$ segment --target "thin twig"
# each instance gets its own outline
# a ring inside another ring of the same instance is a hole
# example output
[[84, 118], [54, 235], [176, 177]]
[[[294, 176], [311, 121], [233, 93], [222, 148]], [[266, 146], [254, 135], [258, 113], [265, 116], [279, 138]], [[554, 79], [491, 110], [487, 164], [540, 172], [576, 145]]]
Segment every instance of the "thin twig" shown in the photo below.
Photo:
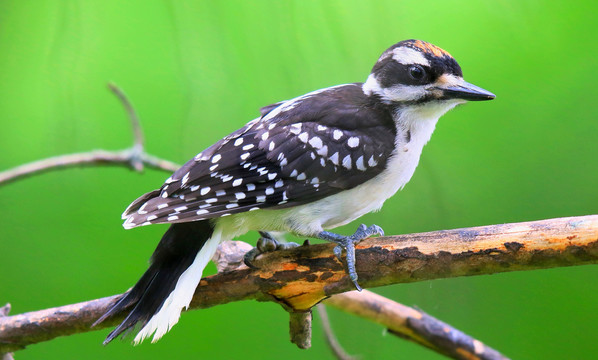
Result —
[[[0, 185], [4, 185], [19, 179], [46, 172], [63, 168], [73, 167], [109, 165], [122, 166], [132, 166], [132, 159], [136, 157], [131, 149], [119, 151], [113, 151], [97, 150], [88, 152], [62, 155], [48, 158], [18, 166], [0, 173]], [[141, 162], [151, 168], [172, 172], [177, 170], [180, 165], [143, 153], [141, 156]]]
[[[458, 276], [487, 274], [519, 270], [526, 270], [598, 263], [598, 215], [585, 216], [450, 230], [366, 239], [358, 244], [356, 254], [360, 283], [364, 288]], [[231, 272], [221, 273], [202, 279], [195, 293], [191, 308], [204, 308], [242, 300], [276, 301], [299, 311], [304, 311], [330, 296], [352, 290], [352, 283], [346, 274], [343, 266], [332, 253], [333, 244], [317, 244], [264, 254], [253, 260], [258, 269], [252, 269], [242, 266]], [[15, 351], [31, 344], [49, 340], [56, 337], [95, 330], [114, 325], [123, 319], [124, 314], [120, 314], [93, 328], [91, 324], [122, 296], [116, 296], [57, 308], [0, 318], [0, 352]], [[420, 331], [416, 325], [412, 331]]]
[[[347, 353], [342, 347], [340, 343], [337, 339], [332, 329], [326, 308], [326, 307], [323, 303], [319, 303], [316, 307], [318, 314], [320, 317], [326, 341], [336, 358], [340, 360], [356, 360], [359, 358], [357, 356], [353, 356]], [[343, 294], [335, 295], [334, 294], [333, 298], [341, 295]]]
[[133, 156], [131, 159], [131, 163], [136, 171], [143, 171], [143, 163], [141, 157], [144, 151], [144, 137], [139, 118], [134, 108], [128, 98], [120, 88], [116, 84], [109, 82], [108, 87], [118, 98], [126, 111], [131, 123], [133, 135]]
[[505, 356], [468, 335], [437, 319], [421, 311], [398, 303], [367, 290], [361, 292], [353, 291], [335, 295], [326, 300], [325, 303], [360, 317], [385, 326], [393, 334], [431, 349], [454, 359], [468, 360], [472, 359], [487, 360], [508, 360]]
[[32, 162], [10, 169], [0, 172], [0, 186], [16, 180], [50, 171], [68, 167], [105, 165], [126, 166], [138, 171], [142, 171], [145, 165], [152, 168], [170, 172], [176, 171], [179, 167], [177, 164], [146, 153], [144, 150], [144, 139], [139, 119], [133, 107], [121, 89], [114, 84], [110, 83], [109, 88], [118, 98], [121, 102], [127, 113], [132, 127], [133, 135], [133, 147], [127, 149], [118, 151], [96, 150], [87, 152], [63, 155], [48, 158]]

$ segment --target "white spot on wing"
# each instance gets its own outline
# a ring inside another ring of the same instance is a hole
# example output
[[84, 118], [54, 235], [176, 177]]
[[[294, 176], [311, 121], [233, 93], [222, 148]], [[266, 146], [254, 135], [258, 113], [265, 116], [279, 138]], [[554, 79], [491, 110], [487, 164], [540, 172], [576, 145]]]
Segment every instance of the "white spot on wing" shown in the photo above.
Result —
[[371, 167], [373, 167], [377, 165], [377, 162], [375, 160], [373, 154], [368, 161], [368, 165]]
[[184, 176], [181, 181], [182, 185], [185, 185], [189, 179], [189, 172], [187, 172]]
[[324, 146], [320, 148], [317, 152], [318, 155], [323, 156], [327, 156], [328, 150], [328, 148], [325, 144]]
[[301, 123], [294, 123], [296, 124], [292, 124], [289, 130], [292, 134], [298, 135], [301, 131], [302, 125]]
[[356, 161], [356, 168], [361, 171], [365, 171], [366, 169], [365, 165], [364, 164], [364, 160], [363, 156], [360, 156]]
[[240, 137], [236, 139], [234, 143], [234, 146], [240, 146], [243, 142], [244, 141], [242, 137]]
[[323, 145], [322, 141], [319, 137], [315, 136], [309, 140], [309, 144], [316, 149], [321, 149]]
[[218, 198], [219, 197], [226, 195], [226, 191], [224, 190], [217, 190], [215, 194]]
[[343, 132], [340, 130], [334, 130], [333, 132], [333, 136], [334, 140], [338, 140], [343, 136]]
[[348, 146], [352, 148], [357, 148], [355, 147], [359, 146], [359, 142], [360, 142], [358, 137], [350, 137], [347, 142]]
[[235, 192], [235, 196], [237, 200], [245, 199], [246, 197], [245, 193], [241, 192], [237, 192], [236, 194]]
[[304, 132], [302, 133], [298, 136], [299, 140], [303, 142], [303, 143], [307, 143], [308, 139], [309, 136], [307, 132]]
[[338, 165], [339, 165], [339, 154], [340, 153], [336, 152], [329, 158], [333, 164]]
[[219, 154], [217, 154], [213, 156], [211, 160], [212, 163], [216, 163], [221, 159], [221, 155]]
[[343, 159], [342, 163], [343, 167], [347, 168], [349, 171], [352, 167], [352, 164], [350, 155], [348, 155]]
[[244, 179], [239, 178], [237, 179], [235, 179], [232, 184], [234, 187], [239, 186], [242, 184], [243, 180]]
[[200, 195], [204, 196], [205, 195], [212, 189], [208, 186], [205, 187], [200, 190]]

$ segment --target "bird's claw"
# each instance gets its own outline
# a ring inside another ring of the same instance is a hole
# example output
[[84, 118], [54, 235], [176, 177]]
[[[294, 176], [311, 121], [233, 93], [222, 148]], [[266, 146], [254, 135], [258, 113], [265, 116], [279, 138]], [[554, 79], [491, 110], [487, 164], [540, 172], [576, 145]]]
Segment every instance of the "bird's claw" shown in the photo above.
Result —
[[377, 234], [384, 237], [384, 233], [381, 227], [374, 225], [368, 227], [362, 223], [353, 235], [347, 236], [343, 236], [331, 233], [325, 232], [320, 233], [320, 238], [337, 243], [337, 245], [333, 250], [334, 254], [341, 263], [342, 261], [342, 251], [345, 250], [348, 275], [355, 286], [357, 290], [361, 291], [362, 289], [357, 281], [358, 277], [355, 266], [355, 244], [366, 238]]
[[257, 268], [253, 263], [256, 258], [260, 255], [264, 253], [280, 250], [292, 248], [299, 246], [299, 244], [292, 242], [279, 242], [269, 233], [260, 231], [261, 236], [258, 240], [255, 248], [252, 249], [245, 254], [243, 260], [245, 264], [250, 268]]

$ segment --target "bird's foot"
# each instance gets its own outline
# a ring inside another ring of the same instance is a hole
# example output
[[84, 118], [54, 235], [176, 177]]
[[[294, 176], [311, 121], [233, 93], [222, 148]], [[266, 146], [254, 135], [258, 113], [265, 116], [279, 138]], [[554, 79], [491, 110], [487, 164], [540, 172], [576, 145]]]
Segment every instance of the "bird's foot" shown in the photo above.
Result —
[[333, 242], [337, 244], [333, 251], [337, 258], [342, 262], [342, 251], [345, 249], [348, 274], [358, 291], [362, 290], [357, 281], [358, 277], [355, 267], [355, 244], [366, 238], [377, 234], [384, 237], [384, 233], [381, 227], [374, 225], [368, 227], [362, 223], [353, 235], [345, 236], [325, 231], [320, 232], [317, 237], [321, 239]]
[[261, 237], [257, 241], [256, 247], [247, 252], [244, 256], [244, 262], [248, 267], [253, 268], [258, 268], [252, 262], [260, 255], [264, 253], [270, 252], [297, 247], [300, 245], [293, 242], [280, 242], [275, 239], [270, 233], [261, 231], [260, 232]]

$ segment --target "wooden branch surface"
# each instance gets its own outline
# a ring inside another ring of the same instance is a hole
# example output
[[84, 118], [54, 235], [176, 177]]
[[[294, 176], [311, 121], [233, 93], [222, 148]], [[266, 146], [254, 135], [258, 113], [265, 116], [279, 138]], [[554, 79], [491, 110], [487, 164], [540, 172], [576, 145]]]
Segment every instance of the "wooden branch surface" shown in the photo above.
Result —
[[[357, 247], [357, 269], [361, 285], [368, 288], [385, 285], [459, 276], [488, 274], [512, 271], [598, 263], [598, 215], [592, 215], [518, 223], [365, 239]], [[191, 308], [204, 308], [240, 300], [276, 301], [296, 311], [306, 311], [329, 296], [353, 290], [343, 266], [332, 253], [333, 244], [318, 244], [265, 254], [257, 258], [255, 262], [259, 269], [241, 267], [237, 270], [218, 274], [202, 279], [191, 304]], [[0, 353], [18, 350], [28, 345], [57, 337], [111, 326], [123, 319], [119, 315], [91, 329], [90, 325], [122, 295], [118, 295], [87, 302], [23, 314], [0, 318]]]
[[331, 296], [324, 303], [338, 308], [344, 311], [383, 325], [393, 334], [423, 346], [454, 359], [469, 360], [473, 359], [488, 360], [504, 360], [509, 359], [498, 352], [479, 341], [447, 324], [440, 321], [422, 311], [403, 305], [376, 294], [367, 290], [361, 292], [353, 291]]

